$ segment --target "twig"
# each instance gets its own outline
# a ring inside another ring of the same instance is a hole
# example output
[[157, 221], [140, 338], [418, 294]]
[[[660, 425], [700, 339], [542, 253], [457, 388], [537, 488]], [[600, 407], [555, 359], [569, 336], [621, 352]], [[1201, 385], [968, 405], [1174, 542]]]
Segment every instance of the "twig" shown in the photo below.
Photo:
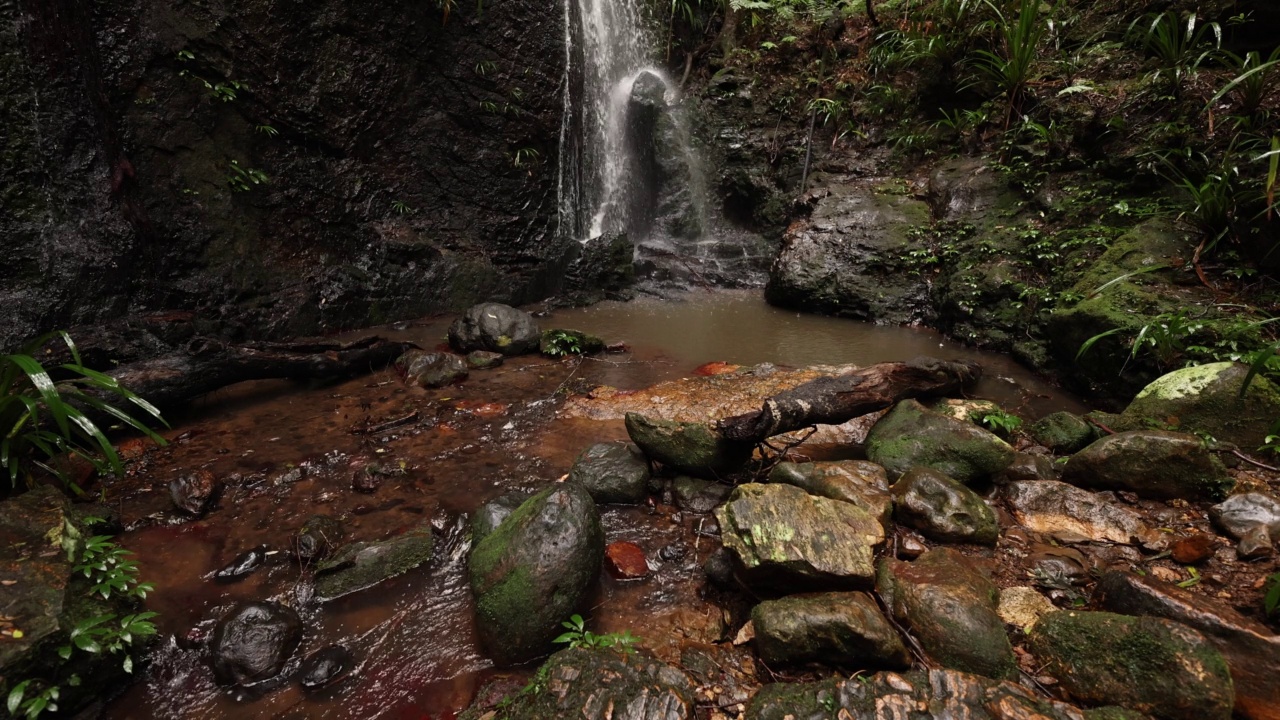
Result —
[[1269, 471], [1276, 472], [1280, 472], [1280, 468], [1274, 467], [1260, 462], [1251, 458], [1237, 450], [1233, 449], [1230, 452], [1236, 457], [1248, 463]]
[[377, 434], [387, 430], [411, 423], [419, 418], [419, 411], [413, 411], [407, 415], [380, 423], [373, 425], [357, 426], [353, 426], [350, 431], [353, 434]]
[[1092, 418], [1086, 417], [1086, 421], [1100, 429], [1109, 435], [1114, 435], [1118, 433], [1104, 424]]

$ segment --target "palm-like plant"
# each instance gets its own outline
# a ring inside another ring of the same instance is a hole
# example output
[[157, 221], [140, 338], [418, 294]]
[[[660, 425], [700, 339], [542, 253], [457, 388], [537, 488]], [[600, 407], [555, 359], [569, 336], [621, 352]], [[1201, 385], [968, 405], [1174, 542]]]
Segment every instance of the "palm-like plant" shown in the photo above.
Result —
[[1005, 96], [1007, 102], [1006, 129], [1015, 112], [1021, 113], [1021, 107], [1031, 75], [1032, 65], [1037, 56], [1038, 47], [1048, 27], [1038, 19], [1039, 5], [1035, 0], [1023, 0], [1019, 5], [1016, 21], [1011, 22], [991, 0], [983, 0], [995, 12], [1001, 41], [999, 52], [984, 49], [976, 51], [972, 62], [980, 74], [995, 84]]
[[[12, 488], [30, 482], [34, 469], [41, 469], [60, 479], [76, 493], [81, 491], [52, 460], [67, 454], [81, 457], [102, 473], [121, 474], [123, 465], [113, 445], [88, 413], [112, 417], [141, 432], [160, 444], [166, 442], [150, 428], [152, 422], [164, 423], [158, 409], [121, 385], [112, 377], [84, 366], [74, 342], [64, 332], [46, 335], [33, 342], [24, 352], [0, 356], [0, 466], [8, 475]], [[72, 361], [57, 366], [64, 379], [55, 381], [34, 355], [38, 348], [60, 336], [70, 350]], [[143, 420], [121, 409], [103, 398], [124, 400], [140, 409]]]
[[[1215, 22], [1199, 24], [1194, 13], [1187, 16], [1185, 20], [1171, 11], [1136, 20], [1129, 26], [1129, 36], [1135, 35], [1141, 23], [1146, 25], [1146, 31], [1139, 36], [1144, 48], [1157, 59], [1160, 67], [1156, 74], [1167, 73], [1175, 96], [1180, 94], [1183, 78], [1192, 73], [1221, 46], [1222, 36], [1221, 26]], [[1208, 32], [1214, 35], [1214, 46], [1203, 50]]]

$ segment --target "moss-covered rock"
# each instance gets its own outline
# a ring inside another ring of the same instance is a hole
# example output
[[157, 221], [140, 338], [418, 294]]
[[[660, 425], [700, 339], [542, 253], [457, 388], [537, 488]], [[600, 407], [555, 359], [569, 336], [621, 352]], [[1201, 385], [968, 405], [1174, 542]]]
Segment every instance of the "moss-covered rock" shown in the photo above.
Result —
[[705, 423], [678, 422], [651, 418], [630, 412], [625, 414], [625, 423], [630, 438], [648, 457], [673, 469], [693, 475], [717, 477], [741, 469], [750, 457], [755, 447], [751, 444], [727, 440]]
[[867, 461], [848, 460], [842, 461], [803, 463], [782, 462], [769, 471], [768, 482], [792, 484], [813, 495], [851, 503], [862, 508], [887, 527], [891, 519], [893, 509], [886, 472], [883, 467]]
[[1280, 389], [1264, 377], [1255, 377], [1243, 399], [1239, 394], [1250, 369], [1239, 363], [1223, 362], [1185, 368], [1162, 376], [1144, 388], [1121, 414], [1113, 428], [1119, 430], [1134, 430], [1148, 427], [1153, 423], [1187, 432], [1205, 432], [1219, 441], [1232, 443], [1252, 449], [1263, 444], [1270, 428], [1280, 417]]
[[761, 659], [770, 666], [818, 661], [829, 664], [859, 668], [904, 669], [910, 665], [911, 658], [900, 637], [881, 612], [875, 601], [865, 593], [846, 592], [795, 595], [760, 603], [752, 611], [752, 621], [755, 633], [755, 645]]
[[1063, 477], [1065, 481], [1082, 487], [1133, 491], [1143, 497], [1159, 499], [1177, 498], [1218, 500], [1226, 496], [1234, 483], [1215, 454], [1196, 436], [1164, 431], [1129, 431], [1109, 436], [1092, 444], [1068, 460]]
[[541, 334], [538, 324], [529, 313], [500, 303], [482, 303], [473, 306], [450, 325], [449, 332], [449, 342], [456, 352], [467, 353], [477, 349], [500, 353], [506, 356], [528, 354], [538, 350]]
[[1015, 677], [1017, 670], [1013, 650], [998, 612], [998, 590], [994, 584], [974, 567], [966, 557], [949, 548], [938, 548], [927, 552], [914, 562], [909, 563], [890, 558], [881, 561], [877, 577], [877, 590], [896, 619], [910, 628], [926, 653], [944, 667], [998, 679]]
[[321, 562], [316, 569], [315, 596], [322, 601], [332, 600], [370, 587], [426, 563], [432, 556], [434, 545], [431, 521], [425, 521], [400, 535], [380, 542], [356, 542], [345, 545], [331, 557]]
[[1118, 705], [1172, 720], [1228, 720], [1234, 704], [1234, 691], [1226, 660], [1201, 634], [1181, 624], [1155, 617], [1132, 617], [1100, 612], [1058, 611], [1042, 617], [1030, 634], [1030, 648], [1045, 666], [1045, 671], [1058, 679], [1070, 694], [1087, 702]]
[[969, 422], [956, 419], [928, 410], [916, 400], [907, 400], [899, 403], [872, 428], [865, 443], [868, 459], [885, 467], [891, 477], [895, 479], [918, 465], [942, 472], [964, 484], [999, 473], [1011, 463], [1015, 454], [1012, 447], [995, 435]]
[[799, 586], [814, 589], [870, 588], [875, 573], [874, 552], [884, 542], [884, 528], [866, 512], [853, 504], [810, 495], [798, 488], [784, 484], [752, 484], [737, 487], [726, 504], [716, 510], [724, 545], [733, 555], [746, 581], [753, 586], [793, 588]]
[[899, 523], [918, 529], [927, 537], [944, 542], [967, 542], [994, 546], [999, 536], [999, 527], [995, 513], [985, 501], [973, 491], [942, 473], [925, 467], [916, 467], [904, 474], [893, 486], [894, 516]]
[[560, 632], [560, 623], [580, 607], [598, 578], [604, 553], [604, 534], [596, 507], [587, 490], [574, 483], [561, 483], [530, 498], [472, 548], [469, 560], [469, 578], [476, 604], [477, 633], [483, 647], [497, 664], [510, 664], [529, 660], [548, 650], [549, 643]]
[[1079, 451], [1097, 439], [1098, 431], [1082, 417], [1069, 412], [1062, 411], [1050, 414], [1033, 423], [1029, 429], [1029, 434], [1037, 443], [1052, 450], [1055, 454], [1068, 455]]

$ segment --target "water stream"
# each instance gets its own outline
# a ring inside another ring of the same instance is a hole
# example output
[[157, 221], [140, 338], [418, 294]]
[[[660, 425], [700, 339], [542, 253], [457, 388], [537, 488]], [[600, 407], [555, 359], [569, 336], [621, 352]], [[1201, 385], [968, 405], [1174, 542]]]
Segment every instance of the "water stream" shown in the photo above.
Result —
[[[534, 357], [511, 359], [500, 369], [475, 373], [464, 383], [435, 391], [406, 387], [388, 371], [312, 390], [278, 380], [246, 383], [213, 394], [174, 425], [169, 447], [132, 455], [130, 477], [109, 489], [107, 499], [130, 529], [119, 540], [136, 553], [145, 578], [157, 586], [147, 605], [160, 613], [161, 647], [139, 681], [107, 709], [107, 718], [452, 718], [495, 673], [476, 643], [465, 569], [467, 514], [506, 491], [540, 489], [568, 472], [576, 454], [590, 443], [626, 438], [622, 421], [567, 417], [568, 397], [603, 383], [627, 391], [690, 374], [704, 362], [802, 364], [864, 363], [929, 355], [982, 361], [988, 377], [976, 391], [1031, 419], [1056, 409], [1080, 409], [1078, 404], [1002, 356], [971, 351], [930, 332], [796, 314], [767, 306], [756, 292], [694, 293], [679, 302], [651, 300], [556, 312], [539, 320], [544, 327], [578, 327], [630, 345], [631, 352], [575, 362]], [[629, 630], [661, 656], [674, 660], [683, 641], [715, 641], [721, 629], [722, 610], [705, 596], [702, 564], [717, 542], [696, 533], [704, 518], [660, 504], [655, 509], [610, 506], [602, 509], [607, 541], [628, 540], [644, 548], [655, 570], [645, 581], [621, 582], [605, 576], [590, 606], [591, 626], [601, 632]], [[272, 599], [298, 607], [307, 630], [287, 676], [305, 654], [335, 643], [349, 647], [358, 662], [348, 678], [336, 687], [309, 693], [290, 681], [248, 693], [218, 686], [198, 642], [236, 601]], [[290, 559], [287, 550], [291, 533], [316, 513], [342, 519], [348, 541], [381, 539], [428, 520], [436, 528], [437, 548], [431, 563], [370, 589], [323, 605], [309, 600], [309, 570]], [[168, 481], [201, 468], [228, 482], [219, 506], [199, 521], [181, 521], [168, 498]], [[210, 575], [242, 552], [263, 543], [281, 552], [266, 566], [237, 584], [218, 583]], [[431, 347], [442, 341], [448, 318], [377, 330]], [[352, 475], [372, 463], [392, 470], [373, 495], [352, 491]], [[418, 413], [414, 422], [369, 436], [352, 430], [410, 413]]]

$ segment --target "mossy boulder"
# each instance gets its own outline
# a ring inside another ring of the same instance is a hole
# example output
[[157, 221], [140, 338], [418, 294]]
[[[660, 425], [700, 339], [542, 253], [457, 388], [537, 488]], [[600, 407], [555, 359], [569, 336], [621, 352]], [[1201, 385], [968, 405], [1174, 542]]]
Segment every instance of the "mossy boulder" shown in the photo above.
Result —
[[942, 473], [925, 467], [916, 467], [906, 473], [892, 487], [895, 519], [900, 523], [917, 529], [927, 537], [944, 542], [963, 542], [988, 545], [995, 545], [999, 535], [999, 527], [995, 513], [982, 497], [963, 485]]
[[650, 473], [649, 464], [638, 446], [626, 443], [596, 443], [580, 453], [570, 471], [569, 480], [581, 484], [598, 504], [635, 504], [643, 502], [647, 496]]
[[995, 435], [971, 423], [928, 410], [914, 399], [901, 402], [875, 424], [867, 437], [866, 450], [869, 459], [885, 468], [891, 478], [897, 478], [918, 465], [942, 472], [964, 484], [999, 473], [1013, 461], [1015, 452], [1009, 444]]
[[598, 579], [603, 559], [604, 537], [599, 514], [589, 493], [577, 483], [561, 483], [530, 498], [473, 547], [469, 560], [469, 578], [476, 605], [477, 633], [482, 645], [496, 664], [507, 665], [526, 661], [548, 651], [551, 640], [561, 631], [560, 623], [579, 609]]
[[875, 572], [874, 552], [884, 542], [885, 532], [880, 523], [859, 507], [849, 503], [813, 496], [796, 487], [784, 484], [751, 484], [740, 485], [715, 513], [721, 527], [723, 545], [730, 551], [744, 579], [749, 585], [766, 588], [853, 589], [871, 587]]
[[1060, 455], [1068, 455], [1080, 451], [1098, 438], [1098, 430], [1083, 418], [1072, 413], [1063, 411], [1053, 413], [1042, 418], [1031, 425], [1028, 432], [1031, 438], [1041, 445]]
[[450, 346], [458, 353], [467, 353], [476, 350], [494, 351], [510, 357], [538, 351], [541, 333], [537, 323], [529, 313], [500, 303], [481, 303], [471, 307], [450, 326], [448, 333]]
[[478, 508], [471, 516], [469, 526], [473, 546], [478, 545], [486, 536], [492, 532], [527, 500], [532, 496], [530, 492], [517, 490], [507, 493], [487, 502]]
[[926, 653], [944, 667], [998, 679], [1015, 678], [1017, 671], [1013, 650], [998, 612], [998, 588], [964, 556], [949, 548], [937, 548], [927, 552], [914, 562], [909, 563], [890, 558], [881, 561], [877, 577], [877, 590], [895, 619], [910, 628]]
[[775, 466], [768, 475], [768, 482], [793, 485], [813, 495], [851, 503], [868, 512], [887, 528], [891, 520], [893, 507], [886, 471], [880, 466], [868, 461], [848, 460], [842, 461], [802, 463], [783, 462]]
[[1248, 367], [1239, 363], [1221, 362], [1181, 369], [1160, 377], [1142, 390], [1121, 414], [1114, 429], [1129, 430], [1149, 427], [1152, 422], [1186, 432], [1205, 432], [1219, 441], [1236, 444], [1251, 449], [1263, 444], [1270, 428], [1280, 417], [1280, 388], [1262, 376], [1254, 377], [1243, 398], [1239, 395], [1249, 371]]
[[703, 477], [717, 477], [741, 469], [750, 458], [754, 448], [752, 444], [727, 440], [705, 423], [680, 422], [650, 418], [641, 414], [628, 412], [625, 416], [625, 425], [631, 440], [651, 459], [680, 472]]
[[464, 358], [452, 353], [432, 352], [428, 353], [420, 350], [410, 350], [399, 357], [393, 366], [409, 385], [430, 389], [443, 387], [466, 379], [469, 374], [468, 364]]
[[818, 661], [847, 667], [901, 669], [909, 667], [911, 658], [902, 640], [871, 597], [859, 592], [794, 595], [757, 604], [751, 614], [755, 635], [755, 646], [761, 659], [770, 666]]
[[1132, 491], [1143, 497], [1161, 499], [1219, 500], [1226, 496], [1234, 484], [1221, 462], [1199, 437], [1166, 431], [1129, 431], [1109, 436], [1092, 444], [1068, 460], [1062, 479], [1072, 484], [1088, 488]]
[[1089, 703], [1118, 705], [1172, 720], [1228, 720], [1234, 704], [1234, 692], [1229, 669], [1222, 655], [1198, 632], [1178, 623], [1155, 617], [1133, 617], [1102, 612], [1058, 611], [1043, 616], [1030, 634], [1030, 648], [1040, 662], [1045, 664], [1045, 672], [1057, 678], [1071, 695]]
[[399, 535], [380, 542], [356, 542], [345, 545], [331, 557], [321, 562], [316, 568], [315, 596], [322, 601], [332, 600], [373, 586], [385, 580], [404, 573], [427, 562], [432, 556], [434, 545], [431, 521], [425, 521]]

